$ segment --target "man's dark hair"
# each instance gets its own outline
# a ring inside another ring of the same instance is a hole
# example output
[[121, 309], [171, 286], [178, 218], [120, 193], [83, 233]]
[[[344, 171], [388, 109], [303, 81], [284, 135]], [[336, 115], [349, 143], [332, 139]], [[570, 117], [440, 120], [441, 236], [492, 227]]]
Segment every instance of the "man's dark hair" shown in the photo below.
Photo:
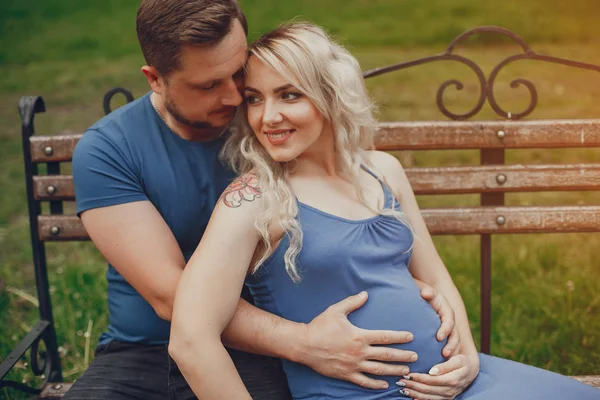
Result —
[[248, 30], [246, 18], [236, 0], [142, 0], [137, 15], [136, 23], [138, 39], [147, 64], [156, 68], [161, 75], [165, 76], [180, 67], [179, 55], [183, 46], [210, 46], [218, 44], [231, 30], [235, 19], [239, 19], [247, 35]]

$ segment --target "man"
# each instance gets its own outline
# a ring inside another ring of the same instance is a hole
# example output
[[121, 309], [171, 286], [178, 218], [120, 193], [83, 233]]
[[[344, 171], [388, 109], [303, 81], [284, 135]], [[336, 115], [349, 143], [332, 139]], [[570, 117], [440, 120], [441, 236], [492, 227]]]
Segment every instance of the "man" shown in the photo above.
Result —
[[[73, 167], [78, 212], [93, 242], [109, 262], [107, 274], [110, 323], [107, 331], [102, 334], [94, 361], [69, 392], [65, 399], [144, 399], [193, 398], [193, 394], [167, 352], [171, 313], [176, 286], [185, 264], [199, 243], [217, 199], [234, 176], [217, 160], [224, 134], [242, 100], [238, 88], [247, 54], [245, 18], [235, 0], [142, 0], [137, 17], [138, 38], [147, 64], [142, 69], [152, 89], [150, 93], [110, 114], [88, 129], [75, 149]], [[254, 399], [288, 399], [289, 395], [278, 357], [300, 362], [326, 375], [351, 381], [367, 387], [378, 388], [384, 383], [364, 374], [403, 376], [414, 353], [372, 345], [411, 341], [409, 332], [362, 331], [348, 323], [346, 315], [364, 304], [366, 297], [354, 296], [334, 305], [300, 331], [296, 324], [260, 310], [241, 298], [234, 318], [223, 336], [226, 344], [243, 351], [231, 350], [232, 358]], [[445, 321], [440, 332], [440, 340], [452, 332], [454, 315], [444, 299], [429, 292], [429, 299]], [[393, 360], [402, 364], [381, 363]]]

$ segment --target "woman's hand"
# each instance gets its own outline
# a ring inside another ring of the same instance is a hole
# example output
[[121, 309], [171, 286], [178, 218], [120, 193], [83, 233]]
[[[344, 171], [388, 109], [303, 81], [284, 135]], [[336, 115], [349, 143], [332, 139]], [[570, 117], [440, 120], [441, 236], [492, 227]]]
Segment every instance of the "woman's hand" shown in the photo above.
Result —
[[368, 330], [358, 328], [350, 323], [347, 318], [349, 314], [364, 305], [368, 297], [365, 291], [332, 305], [306, 325], [305, 334], [300, 337], [299, 343], [303, 344], [299, 355], [294, 361], [307, 365], [319, 373], [323, 375], [352, 382], [364, 388], [377, 389], [388, 389], [388, 382], [368, 377], [365, 373], [377, 376], [401, 376], [409, 373], [408, 366], [395, 363], [409, 363], [416, 360], [416, 353], [385, 346], [386, 345], [408, 343], [414, 338], [410, 332], [400, 331]]
[[442, 341], [447, 338], [447, 342], [442, 351], [442, 355], [447, 358], [453, 355], [460, 346], [460, 335], [456, 327], [454, 310], [453, 310], [445, 296], [441, 292], [419, 280], [415, 279], [415, 281], [420, 289], [420, 291], [422, 298], [429, 302], [440, 318], [441, 322], [441, 325], [436, 335], [437, 341]]
[[407, 376], [409, 379], [401, 379], [397, 383], [402, 394], [411, 398], [419, 400], [453, 400], [467, 388], [477, 376], [479, 372], [479, 355], [475, 353], [471, 355], [456, 354], [449, 358], [446, 362], [436, 365], [430, 369], [429, 374], [411, 373]]

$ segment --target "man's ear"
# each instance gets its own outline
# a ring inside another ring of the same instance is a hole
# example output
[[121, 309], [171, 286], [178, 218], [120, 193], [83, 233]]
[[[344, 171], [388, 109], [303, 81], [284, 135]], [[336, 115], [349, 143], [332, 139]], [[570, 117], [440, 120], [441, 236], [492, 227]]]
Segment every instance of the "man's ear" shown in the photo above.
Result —
[[152, 66], [144, 65], [141, 69], [147, 79], [152, 90], [156, 93], [160, 95], [163, 91], [165, 82], [163, 77], [159, 73], [156, 68]]

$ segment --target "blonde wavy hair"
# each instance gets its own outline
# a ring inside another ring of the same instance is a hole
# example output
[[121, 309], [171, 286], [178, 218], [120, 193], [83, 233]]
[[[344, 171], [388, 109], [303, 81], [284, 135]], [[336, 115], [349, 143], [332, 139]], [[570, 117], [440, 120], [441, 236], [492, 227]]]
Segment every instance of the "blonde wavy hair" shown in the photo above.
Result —
[[[331, 125], [335, 139], [335, 150], [339, 173], [354, 184], [359, 200], [376, 213], [392, 216], [409, 226], [404, 214], [394, 209], [374, 209], [366, 203], [364, 195], [365, 188], [360, 183], [359, 174], [363, 164], [373, 169], [365, 151], [372, 149], [376, 121], [373, 116], [374, 105], [368, 96], [359, 63], [347, 50], [330, 39], [323, 29], [308, 23], [294, 22], [285, 24], [263, 36], [249, 47], [250, 57], [255, 57], [285, 78], [299, 91], [309, 98], [319, 111]], [[262, 192], [262, 211], [255, 225], [261, 237], [262, 247], [259, 256], [252, 269], [255, 273], [272, 252], [272, 245], [269, 234], [269, 227], [276, 222], [284, 229], [289, 240], [289, 246], [284, 255], [286, 271], [295, 282], [300, 281], [300, 275], [295, 261], [302, 247], [302, 231], [297, 217], [298, 209], [296, 198], [287, 180], [293, 168], [293, 162], [280, 163], [273, 160], [261, 144], [247, 123], [246, 110], [243, 106], [242, 111], [222, 151], [222, 156], [238, 174], [252, 173], [258, 178]]]

